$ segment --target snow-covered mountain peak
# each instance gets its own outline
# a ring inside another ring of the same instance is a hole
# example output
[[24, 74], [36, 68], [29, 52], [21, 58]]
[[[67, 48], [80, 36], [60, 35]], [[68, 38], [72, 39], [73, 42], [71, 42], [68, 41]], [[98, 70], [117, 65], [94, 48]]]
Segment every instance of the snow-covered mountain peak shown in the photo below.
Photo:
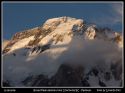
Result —
[[55, 86], [57, 85], [62, 86], [69, 85], [67, 86], [74, 85], [73, 81], [75, 80], [78, 86], [114, 86], [114, 81], [116, 86], [120, 86], [122, 79], [122, 53], [121, 53], [123, 46], [123, 36], [117, 32], [112, 31], [109, 29], [105, 29], [100, 28], [95, 25], [89, 25], [83, 20], [64, 16], [64, 17], [53, 18], [49, 19], [42, 25], [38, 27], [20, 32], [16, 33], [12, 38], [6, 45], [3, 50], [3, 78], [5, 82], [8, 80], [11, 86], [51, 86], [49, 85]]
[[[40, 44], [47, 44], [48, 42], [53, 40], [53, 44], [55, 41], [55, 43], [65, 40], [66, 38], [70, 38], [70, 39], [66, 40], [66, 42], [71, 39], [71, 36], [76, 35], [73, 33], [83, 33], [83, 21], [82, 19], [78, 19], [69, 17], [58, 17], [60, 18], [56, 18], [48, 19], [42, 26], [31, 29], [16, 33], [12, 38], [12, 39], [5, 49], [9, 50], [10, 49], [7, 49], [11, 47], [10, 51], [14, 51], [13, 50], [21, 48], [27, 46], [32, 46]], [[23, 43], [23, 44], [21, 43], [22, 41]]]
[[[57, 28], [58, 27], [62, 27], [62, 26], [66, 29], [65, 25], [66, 26], [69, 26], [69, 29], [72, 29], [73, 25], [76, 25], [81, 26], [83, 24], [83, 20], [82, 19], [78, 19], [64, 16], [64, 17], [55, 18], [49, 19], [44, 23], [43, 28], [46, 29], [52, 29], [53, 30]], [[67, 29], [68, 29], [68, 28], [67, 27]]]
[[[63, 42], [61, 43], [69, 42], [73, 39], [72, 37], [76, 35], [76, 36], [78, 35], [84, 39], [92, 40], [97, 39], [101, 39], [110, 41], [110, 40], [115, 42], [119, 47], [123, 47], [123, 41], [122, 34], [121, 36], [118, 32], [114, 32], [112, 31], [108, 28], [101, 29], [96, 26], [95, 24], [93, 25], [87, 25], [82, 19], [78, 19], [70, 17], [63, 16], [65, 17], [52, 18], [47, 20], [42, 26], [20, 32], [16, 33], [12, 38], [5, 48], [4, 51], [12, 51], [16, 49], [22, 48], [26, 46], [30, 46], [30, 47], [35, 45], [44, 45], [48, 43], [50, 41], [52, 41], [52, 43], [56, 43]], [[68, 38], [67, 40], [65, 39]], [[22, 42], [24, 43], [21, 43]]]
[[62, 22], [60, 23], [72, 22], [78, 20], [83, 21], [83, 19], [78, 19], [70, 17], [64, 16], [63, 17], [53, 18], [48, 19], [44, 24], [50, 24], [54, 22]]

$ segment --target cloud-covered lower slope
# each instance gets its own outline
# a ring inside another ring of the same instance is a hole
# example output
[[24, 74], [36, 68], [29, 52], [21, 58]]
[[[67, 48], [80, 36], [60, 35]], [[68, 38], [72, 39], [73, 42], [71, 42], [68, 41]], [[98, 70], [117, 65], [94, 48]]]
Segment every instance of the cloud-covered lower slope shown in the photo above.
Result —
[[[36, 56], [37, 57], [31, 56], [24, 56], [23, 53], [25, 54], [27, 50], [25, 49], [19, 49], [16, 53], [15, 51], [16, 55], [15, 57], [13, 54], [5, 55], [3, 61], [5, 61], [3, 64], [4, 78], [12, 82], [12, 85], [16, 85], [20, 86], [21, 82], [22, 81], [27, 77], [31, 75], [37, 75], [41, 74], [46, 75], [50, 78], [51, 76], [55, 75], [58, 69], [61, 65], [62, 64], [68, 64], [74, 67], [80, 65], [84, 67], [84, 73], [88, 73], [89, 72], [91, 68], [96, 67], [100, 70], [102, 70], [106, 72], [111, 72], [111, 64], [117, 64], [115, 63], [119, 62], [120, 66], [118, 66], [117, 71], [119, 71], [115, 73], [121, 73], [122, 59], [122, 53], [121, 51], [114, 43], [108, 42], [101, 40], [91, 40], [93, 41], [85, 40], [81, 39], [83, 38], [77, 37], [73, 37], [73, 38], [69, 45], [67, 45], [64, 47], [68, 49], [67, 50], [62, 52], [60, 52], [61, 47], [59, 47], [57, 52], [53, 53], [51, 53], [52, 49], [51, 48], [47, 50], [41, 54]], [[110, 84], [109, 86], [114, 86], [115, 81], [114, 83]], [[28, 58], [30, 58], [33, 57], [30, 61], [27, 61]], [[108, 86], [108, 84], [106, 85]]]

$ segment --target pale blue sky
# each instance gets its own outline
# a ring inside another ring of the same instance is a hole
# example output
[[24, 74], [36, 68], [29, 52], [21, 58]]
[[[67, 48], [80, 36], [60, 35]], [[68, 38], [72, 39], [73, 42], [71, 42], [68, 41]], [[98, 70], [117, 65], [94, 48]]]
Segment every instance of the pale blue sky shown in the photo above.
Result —
[[17, 32], [27, 29], [33, 28], [39, 26], [41, 26], [47, 19], [57, 17], [66, 16], [78, 18], [82, 19], [88, 22], [89, 23], [93, 23], [97, 24], [97, 26], [109, 27], [115, 30], [115, 31], [119, 31], [122, 32], [122, 12], [123, 14], [122, 4], [121, 2], [113, 3], [74, 3], [12, 3], [7, 2], [3, 3], [3, 38], [5, 39], [9, 39]]

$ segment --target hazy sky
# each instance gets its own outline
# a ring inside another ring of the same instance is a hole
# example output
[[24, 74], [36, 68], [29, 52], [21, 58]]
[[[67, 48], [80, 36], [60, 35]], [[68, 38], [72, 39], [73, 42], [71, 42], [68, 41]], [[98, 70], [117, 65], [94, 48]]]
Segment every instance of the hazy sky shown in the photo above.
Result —
[[41, 2], [37, 3], [15, 3], [3, 2], [2, 5], [3, 11], [2, 15], [3, 13], [3, 38], [5, 39], [9, 39], [17, 32], [28, 29], [33, 28], [39, 26], [41, 26], [47, 19], [57, 17], [66, 16], [73, 17], [77, 18], [82, 19], [89, 23], [93, 23], [97, 24], [97, 26], [109, 27], [115, 30], [115, 31], [119, 31], [122, 32], [122, 22], [123, 6], [122, 2], [112, 3], [111, 2], [105, 3], [83, 3], [79, 2], [75, 3], [45, 3]]

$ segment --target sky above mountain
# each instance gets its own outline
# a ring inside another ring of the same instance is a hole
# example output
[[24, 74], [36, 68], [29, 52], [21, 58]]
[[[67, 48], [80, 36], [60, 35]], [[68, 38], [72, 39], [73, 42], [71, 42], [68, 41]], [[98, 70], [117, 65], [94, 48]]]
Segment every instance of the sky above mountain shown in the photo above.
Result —
[[5, 39], [9, 39], [17, 32], [35, 27], [40, 26], [48, 19], [56, 17], [67, 16], [71, 17], [78, 18], [82, 19], [91, 24], [97, 24], [97, 26], [104, 27], [109, 27], [116, 31], [121, 32], [122, 32], [123, 10], [123, 3], [121, 2], [88, 2], [90, 3], [84, 2], [74, 2], [76, 3], [71, 2], [67, 3], [69, 2], [36, 2], [38, 3], [31, 2], [33, 3], [25, 2], [3, 2], [1, 7], [2, 11], [3, 19], [2, 17], [3, 23], [2, 21], [3, 31], [3, 38]]

